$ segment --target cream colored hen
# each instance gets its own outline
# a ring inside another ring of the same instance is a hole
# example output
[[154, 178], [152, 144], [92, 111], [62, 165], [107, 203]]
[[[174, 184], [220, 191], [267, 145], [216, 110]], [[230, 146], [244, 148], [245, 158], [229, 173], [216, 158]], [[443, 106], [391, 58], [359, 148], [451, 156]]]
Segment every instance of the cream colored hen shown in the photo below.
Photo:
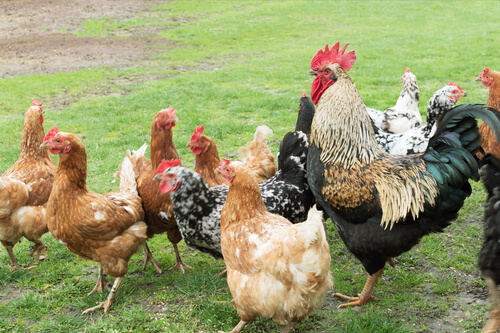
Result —
[[326, 292], [333, 287], [330, 265], [331, 258], [322, 221], [322, 213], [312, 208], [306, 221], [295, 225], [279, 215], [268, 212], [263, 202], [258, 184], [250, 169], [244, 164], [223, 159], [217, 170], [230, 183], [228, 195], [221, 213], [221, 247], [227, 270], [227, 281], [241, 321], [231, 332], [236, 333], [241, 331], [244, 326], [259, 316], [270, 317], [281, 323], [289, 323], [283, 332], [290, 332], [297, 323], [305, 319], [324, 303]]

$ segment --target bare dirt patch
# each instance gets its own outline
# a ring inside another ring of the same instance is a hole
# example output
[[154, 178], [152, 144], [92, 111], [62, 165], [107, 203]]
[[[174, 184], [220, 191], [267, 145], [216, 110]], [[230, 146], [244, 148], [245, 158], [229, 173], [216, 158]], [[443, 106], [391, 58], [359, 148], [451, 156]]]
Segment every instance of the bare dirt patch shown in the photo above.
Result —
[[0, 78], [10, 77], [29, 74], [49, 74], [74, 71], [84, 68], [103, 66], [107, 65], [120, 68], [131, 67], [165, 49], [160, 46], [174, 46], [166, 40], [156, 39], [156, 32], [145, 29], [137, 29], [121, 32], [120, 36], [114, 36], [103, 38], [77, 38], [73, 33], [84, 28], [84, 20], [108, 17], [114, 20], [124, 20], [132, 18], [145, 11], [164, 2], [162, 1], [136, 1], [132, 0], [110, 1], [88, 0], [83, 2], [59, 0], [0, 0]]

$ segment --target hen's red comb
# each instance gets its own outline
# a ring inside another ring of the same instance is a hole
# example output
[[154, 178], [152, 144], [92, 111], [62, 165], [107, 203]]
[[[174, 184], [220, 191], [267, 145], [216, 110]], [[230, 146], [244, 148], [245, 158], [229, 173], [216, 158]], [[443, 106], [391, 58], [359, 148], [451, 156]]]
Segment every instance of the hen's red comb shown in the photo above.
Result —
[[48, 141], [54, 137], [58, 132], [58, 127], [56, 126], [54, 126], [46, 135], [44, 138], [44, 142]]
[[409, 67], [407, 67], [404, 72], [405, 73], [409, 73], [410, 72]]
[[42, 105], [43, 104], [34, 99], [32, 99], [32, 102], [34, 106], [38, 106], [41, 107]]
[[348, 43], [345, 44], [339, 52], [339, 41], [334, 44], [330, 50], [327, 43], [324, 51], [320, 49], [314, 56], [311, 61], [311, 69], [317, 70], [325, 64], [337, 63], [341, 66], [344, 71], [348, 71], [353, 65], [356, 59], [355, 51], [353, 49], [345, 54], [345, 50], [348, 45]]
[[306, 94], [304, 90], [302, 93], [302, 97], [306, 97]]
[[179, 166], [180, 164], [180, 160], [178, 159], [174, 159], [176, 160], [163, 160], [160, 164], [157, 169], [157, 174], [163, 173], [165, 170], [171, 167]]
[[202, 135], [204, 128], [204, 126], [202, 125], [196, 128], [195, 129], [190, 141], [191, 141], [191, 142], [195, 140]]
[[463, 90], [459, 85], [454, 83], [451, 81], [450, 80], [449, 86], [456, 86], [462, 93], [463, 91]]
[[166, 111], [170, 117], [175, 117], [175, 111], [173, 107], [171, 105], [170, 107], [166, 109]]
[[223, 167], [231, 162], [229, 159], [223, 158], [221, 162], [219, 163], [219, 167]]
[[489, 68], [485, 67], [484, 69], [484, 73], [488, 73], [489, 72]]

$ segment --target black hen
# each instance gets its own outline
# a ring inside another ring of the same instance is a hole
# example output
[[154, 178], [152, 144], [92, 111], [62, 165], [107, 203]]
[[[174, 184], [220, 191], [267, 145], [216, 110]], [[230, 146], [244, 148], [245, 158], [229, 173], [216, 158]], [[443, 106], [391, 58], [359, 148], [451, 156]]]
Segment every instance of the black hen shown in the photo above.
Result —
[[500, 299], [497, 286], [500, 284], [500, 160], [492, 155], [486, 155], [483, 161], [484, 165], [482, 168], [482, 178], [488, 194], [488, 198], [485, 207], [484, 232], [482, 248], [479, 254], [478, 266], [486, 280], [491, 295], [493, 306], [489, 319], [482, 332], [496, 332], [500, 326]]
[[[167, 161], [158, 170], [155, 180], [161, 181], [160, 189], [165, 192], [170, 192], [176, 221], [185, 242], [188, 246], [209, 254], [216, 258], [222, 258], [220, 243], [220, 214], [228, 193], [228, 186], [222, 185], [211, 187], [195, 172], [181, 166], [175, 166]], [[266, 181], [259, 183], [263, 200], [268, 211], [284, 217], [293, 223], [306, 221], [308, 211], [314, 204], [315, 200], [307, 185], [305, 166], [307, 158], [308, 141], [306, 135], [301, 132], [288, 132], [283, 139], [278, 156], [278, 170], [274, 176]]]

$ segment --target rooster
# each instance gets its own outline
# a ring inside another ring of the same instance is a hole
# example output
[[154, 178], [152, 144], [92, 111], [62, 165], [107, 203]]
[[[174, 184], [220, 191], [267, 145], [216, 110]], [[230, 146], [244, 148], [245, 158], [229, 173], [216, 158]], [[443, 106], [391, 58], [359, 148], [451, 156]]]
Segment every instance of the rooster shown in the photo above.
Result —
[[[216, 258], [222, 258], [220, 243], [220, 214], [228, 192], [228, 185], [210, 187], [199, 174], [180, 165], [178, 160], [161, 162], [154, 179], [160, 182], [160, 191], [169, 193], [172, 199], [175, 218], [185, 243], [190, 247], [209, 254]], [[264, 203], [268, 211], [282, 216], [293, 223], [306, 221], [308, 211], [314, 204], [314, 198], [308, 187], [305, 169], [305, 165], [307, 157], [308, 141], [305, 135], [301, 132], [291, 132], [286, 134], [280, 146], [280, 151], [278, 155], [278, 170], [274, 176], [265, 182], [260, 182], [259, 185]]]
[[399, 133], [403, 133], [411, 129], [421, 126], [422, 122], [422, 118], [419, 111], [419, 100], [420, 94], [416, 76], [407, 67], [401, 79], [403, 82], [403, 88], [397, 101], [395, 106], [388, 109], [384, 112], [371, 108], [367, 108], [368, 113], [375, 123], [382, 131], [395, 134]]
[[14, 245], [23, 237], [35, 243], [31, 256], [36, 253], [35, 265], [41, 257], [41, 253], [47, 255], [45, 247], [40, 238], [48, 231], [44, 205], [49, 198], [56, 172], [56, 165], [48, 152], [39, 148], [45, 136], [43, 125], [43, 113], [42, 104], [35, 100], [31, 100], [33, 104], [26, 112], [22, 133], [20, 154], [18, 160], [0, 177], [0, 241], [6, 249], [11, 261], [13, 271], [17, 270], [19, 266], [13, 252]]
[[[215, 141], [209, 136], [203, 134], [204, 126], [202, 125], [195, 129], [191, 138], [187, 145], [196, 156], [195, 163], [195, 172], [199, 173], [210, 186], [215, 186], [225, 184], [223, 178], [219, 175], [214, 173], [220, 162], [218, 150]], [[258, 178], [259, 182], [264, 181], [272, 177], [276, 172], [276, 167], [273, 156], [267, 144], [266, 137], [272, 133], [271, 129], [265, 125], [257, 126], [254, 136], [254, 140], [247, 142], [245, 146], [238, 148], [244, 162], [248, 164]]]
[[218, 170], [230, 184], [228, 194], [221, 213], [221, 247], [227, 270], [227, 282], [241, 321], [231, 332], [238, 333], [250, 322], [259, 316], [270, 317], [279, 322], [288, 324], [284, 332], [290, 332], [297, 323], [305, 319], [323, 304], [327, 290], [331, 289], [333, 285], [330, 269], [331, 258], [322, 222], [322, 213], [314, 208], [310, 210], [307, 220], [303, 223], [294, 225], [283, 217], [268, 212], [263, 202], [258, 183], [254, 177], [249, 176], [252, 171], [244, 164], [223, 159]]
[[[493, 71], [488, 68], [486, 68], [476, 77], [476, 81], [481, 81], [484, 86], [488, 87], [489, 93], [487, 105], [500, 111], [500, 72]], [[496, 139], [491, 130], [487, 124], [483, 122], [480, 126], [480, 132], [482, 139], [481, 146], [486, 154], [491, 154], [500, 159], [500, 143]], [[481, 158], [484, 155], [480, 151], [477, 156]]]
[[454, 107], [459, 99], [467, 94], [457, 84], [451, 83], [436, 92], [429, 100], [427, 114], [427, 124], [412, 128], [403, 133], [395, 134], [386, 133], [380, 129], [377, 125], [373, 124], [373, 128], [375, 133], [375, 137], [382, 150], [391, 154], [398, 155], [405, 155], [425, 152], [430, 138], [434, 133], [437, 126], [436, 122], [444, 112]]
[[90, 293], [108, 288], [103, 271], [116, 278], [106, 301], [94, 307], [84, 310], [84, 314], [98, 309], [102, 307], [106, 313], [114, 300], [115, 295], [122, 280], [128, 269], [128, 262], [132, 255], [145, 245], [147, 225], [143, 222], [144, 213], [137, 190], [136, 178], [130, 158], [126, 157], [121, 167], [119, 192], [100, 194], [89, 191], [86, 186], [87, 170], [87, 159], [86, 148], [79, 138], [71, 133], [59, 132], [56, 126], [47, 134], [41, 147], [49, 150], [53, 154], [59, 154], [59, 163], [56, 176], [51, 194], [47, 203], [47, 211], [48, 227], [52, 235], [80, 258], [88, 259], [99, 263], [98, 279], [95, 287]]
[[313, 92], [319, 99], [312, 125], [311, 140], [307, 163], [307, 176], [312, 191], [317, 201], [325, 210], [347, 247], [361, 262], [369, 275], [365, 286], [359, 297], [338, 296], [351, 302], [340, 306], [359, 305], [375, 299], [372, 294], [374, 285], [382, 275], [386, 261], [409, 250], [429, 233], [440, 232], [451, 223], [471, 191], [469, 179], [478, 180], [478, 161], [474, 156], [479, 149], [480, 138], [475, 117], [479, 117], [490, 125], [500, 138], [500, 123], [495, 115], [499, 113], [483, 105], [464, 104], [448, 111], [441, 119], [436, 131], [424, 153], [404, 156], [391, 155], [381, 150], [376, 141], [371, 121], [360, 94], [352, 80], [346, 73], [355, 61], [354, 51], [345, 52], [346, 45], [339, 51], [338, 46], [326, 51], [319, 50], [311, 64], [312, 70], [318, 74], [313, 85]]
[[479, 255], [478, 265], [482, 273], [486, 280], [491, 295], [493, 307], [488, 321], [482, 331], [482, 333], [495, 333], [500, 327], [500, 299], [498, 289], [498, 284], [500, 284], [500, 211], [499, 207], [500, 199], [500, 160], [492, 155], [486, 155], [482, 162], [484, 164], [481, 170], [482, 177], [488, 196], [484, 212], [485, 216], [484, 221], [484, 233], [482, 246]]

